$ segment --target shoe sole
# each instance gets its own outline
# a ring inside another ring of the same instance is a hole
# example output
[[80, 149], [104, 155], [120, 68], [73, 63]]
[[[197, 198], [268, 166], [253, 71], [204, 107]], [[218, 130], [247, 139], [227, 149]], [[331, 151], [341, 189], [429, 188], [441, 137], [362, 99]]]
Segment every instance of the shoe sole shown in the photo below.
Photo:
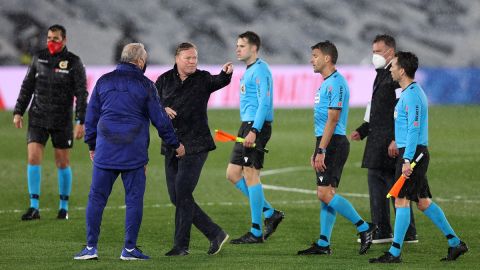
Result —
[[326, 255], [328, 256], [332, 254], [331, 250], [330, 252], [322, 253], [300, 253], [300, 255], [297, 251], [297, 255], [300, 256], [313, 256], [318, 255], [316, 256], [322, 255]]
[[226, 236], [219, 246], [219, 249], [214, 253], [208, 255], [214, 255], [218, 254], [221, 250], [224, 244], [228, 241], [229, 237], [228, 233]]
[[134, 260], [148, 260], [148, 259], [133, 257], [128, 257], [120, 256], [120, 259], [125, 261]]
[[417, 238], [416, 240], [412, 240], [404, 241], [404, 243], [418, 243], [419, 241]]
[[79, 257], [74, 257], [74, 260], [98, 260], [98, 255], [96, 254], [92, 255], [86, 255]]
[[40, 219], [40, 216], [32, 218], [23, 218], [22, 216], [21, 220], [24, 221], [30, 221]]
[[[387, 238], [383, 239], [380, 239], [372, 240], [372, 244], [380, 244], [389, 243], [393, 242], [393, 238]], [[357, 239], [357, 243], [361, 243], [361, 240], [359, 239]], [[418, 240], [417, 241], [418, 243]]]
[[258, 244], [262, 244], [265, 242], [263, 241], [261, 242], [247, 242], [249, 243], [245, 242], [240, 242], [242, 243], [234, 242], [230, 242], [230, 244], [237, 245], [243, 245]]
[[[374, 240], [373, 239], [372, 244], [380, 244], [389, 243], [393, 242], [393, 238], [389, 239], [382, 239]], [[410, 244], [415, 243], [419, 243], [419, 242], [418, 238], [417, 240], [411, 240], [402, 242], [404, 243], [408, 243]], [[359, 243], [361, 242], [360, 239], [357, 239], [357, 243]]]

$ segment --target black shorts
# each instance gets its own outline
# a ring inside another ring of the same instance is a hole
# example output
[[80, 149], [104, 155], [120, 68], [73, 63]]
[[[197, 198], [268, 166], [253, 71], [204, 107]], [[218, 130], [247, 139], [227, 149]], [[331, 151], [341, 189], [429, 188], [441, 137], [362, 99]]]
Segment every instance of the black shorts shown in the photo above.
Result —
[[[423, 157], [420, 161], [415, 167], [409, 179], [406, 180], [404, 185], [399, 193], [398, 198], [406, 198], [412, 201], [418, 202], [420, 198], [432, 198], [428, 183], [427, 176], [427, 172], [430, 158], [428, 148], [424, 146], [417, 146], [416, 152], [414, 156], [415, 160], [420, 153], [424, 153]], [[406, 148], [399, 148], [399, 158], [397, 158], [396, 167], [395, 179], [397, 179], [401, 176], [402, 172], [402, 168], [404, 160], [402, 159], [405, 149]]]
[[[230, 163], [242, 166], [253, 167], [259, 170], [263, 168], [264, 156], [264, 152], [257, 150], [254, 148], [245, 148], [242, 143], [235, 143], [233, 150], [231, 154]], [[265, 148], [265, 147], [271, 136], [272, 129], [271, 122], [265, 122], [261, 130], [257, 135], [255, 140], [256, 148]], [[243, 122], [238, 132], [238, 137], [245, 138], [248, 134], [254, 122]]]
[[68, 149], [73, 147], [73, 131], [72, 127], [68, 127], [63, 129], [48, 129], [40, 127], [29, 125], [27, 133], [27, 144], [32, 142], [39, 143], [45, 146], [50, 135], [53, 147], [59, 149]]
[[[330, 143], [327, 147], [325, 157], [325, 164], [327, 168], [324, 172], [316, 172], [317, 179], [316, 177], [317, 186], [327, 186], [338, 187], [341, 177], [343, 169], [348, 157], [350, 148], [350, 143], [345, 135], [338, 135], [334, 134], [331, 139]], [[317, 137], [314, 154], [318, 148], [322, 137]]]

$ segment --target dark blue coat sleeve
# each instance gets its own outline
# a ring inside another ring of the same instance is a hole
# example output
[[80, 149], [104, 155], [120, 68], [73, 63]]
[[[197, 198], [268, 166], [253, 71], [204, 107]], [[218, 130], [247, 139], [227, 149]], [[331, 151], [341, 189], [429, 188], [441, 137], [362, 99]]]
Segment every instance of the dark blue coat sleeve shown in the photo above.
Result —
[[161, 105], [157, 91], [152, 82], [147, 88], [148, 94], [147, 103], [148, 111], [148, 115], [152, 123], [156, 127], [158, 134], [166, 144], [176, 149], [180, 145], [172, 124], [162, 105]]
[[89, 149], [93, 151], [95, 150], [96, 145], [97, 131], [97, 127], [100, 115], [101, 106], [97, 86], [95, 86], [90, 99], [87, 109], [85, 119], [85, 127], [86, 131], [84, 141], [89, 145]]

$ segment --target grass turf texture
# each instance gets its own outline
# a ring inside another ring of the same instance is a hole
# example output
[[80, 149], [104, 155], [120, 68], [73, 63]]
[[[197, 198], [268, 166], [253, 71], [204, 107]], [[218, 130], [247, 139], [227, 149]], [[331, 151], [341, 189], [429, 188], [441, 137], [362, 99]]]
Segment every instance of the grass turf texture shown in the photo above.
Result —
[[[29, 205], [26, 176], [26, 162], [25, 127], [21, 130], [13, 129], [11, 112], [0, 112], [0, 147], [1, 151], [0, 190], [0, 242], [2, 247], [0, 269], [129, 269], [133, 267], [141, 269], [291, 269], [295, 268], [308, 269], [320, 268], [331, 269], [393, 268], [412, 269], [437, 268], [457, 268], [472, 269], [479, 264], [479, 214], [480, 199], [478, 182], [480, 158], [480, 148], [476, 147], [480, 130], [478, 106], [430, 107], [429, 131], [431, 160], [429, 170], [429, 180], [434, 199], [442, 207], [455, 231], [470, 246], [470, 251], [456, 262], [444, 263], [438, 260], [446, 255], [447, 241], [440, 231], [418, 210], [414, 210], [420, 242], [416, 244], [406, 244], [402, 253], [403, 264], [390, 266], [368, 264], [368, 258], [379, 256], [388, 249], [389, 245], [373, 245], [366, 256], [357, 256], [356, 230], [347, 220], [339, 215], [332, 236], [333, 255], [302, 257], [295, 255], [297, 251], [308, 247], [319, 236], [319, 205], [315, 195], [283, 191], [265, 190], [266, 198], [277, 208], [286, 212], [286, 218], [276, 232], [264, 245], [226, 245], [218, 256], [206, 256], [209, 243], [194, 227], [191, 234], [190, 256], [175, 258], [162, 256], [173, 246], [174, 208], [169, 205], [162, 158], [159, 154], [159, 140], [153, 128], [150, 150], [150, 161], [147, 172], [147, 186], [143, 221], [138, 241], [144, 252], [152, 257], [151, 261], [137, 262], [122, 262], [119, 258], [123, 242], [125, 210], [123, 185], [117, 180], [104, 213], [99, 245], [99, 261], [73, 261], [73, 255], [81, 250], [85, 240], [85, 209], [91, 178], [91, 165], [86, 144], [77, 140], [71, 153], [73, 184], [68, 222], [56, 220], [58, 205], [58, 184], [51, 143], [47, 143], [42, 170], [42, 184], [40, 201], [41, 221], [21, 222], [19, 218]], [[314, 141], [311, 110], [276, 110], [272, 138], [268, 146], [270, 153], [266, 155], [265, 170], [298, 167], [297, 171], [262, 176], [262, 183], [270, 185], [315, 190], [314, 172], [308, 167]], [[210, 153], [195, 192], [195, 198], [205, 211], [230, 234], [231, 238], [238, 237], [250, 229], [248, 200], [225, 179], [225, 171], [233, 143], [217, 143], [217, 150]], [[366, 170], [359, 168], [365, 142], [353, 142], [338, 192], [346, 196], [365, 219], [370, 220], [368, 198], [352, 196], [348, 194], [368, 194]], [[209, 114], [211, 130], [217, 128], [236, 134], [239, 124], [238, 110], [211, 110]], [[349, 117], [348, 128], [349, 133], [362, 122], [364, 109], [352, 109]]]

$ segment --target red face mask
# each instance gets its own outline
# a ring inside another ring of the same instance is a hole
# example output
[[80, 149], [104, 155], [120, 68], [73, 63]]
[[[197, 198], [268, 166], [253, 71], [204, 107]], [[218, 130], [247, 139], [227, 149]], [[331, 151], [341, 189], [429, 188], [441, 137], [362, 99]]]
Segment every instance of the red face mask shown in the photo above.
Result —
[[53, 55], [61, 51], [62, 47], [63, 47], [63, 43], [62, 42], [48, 41], [47, 44], [48, 49], [51, 55]]

